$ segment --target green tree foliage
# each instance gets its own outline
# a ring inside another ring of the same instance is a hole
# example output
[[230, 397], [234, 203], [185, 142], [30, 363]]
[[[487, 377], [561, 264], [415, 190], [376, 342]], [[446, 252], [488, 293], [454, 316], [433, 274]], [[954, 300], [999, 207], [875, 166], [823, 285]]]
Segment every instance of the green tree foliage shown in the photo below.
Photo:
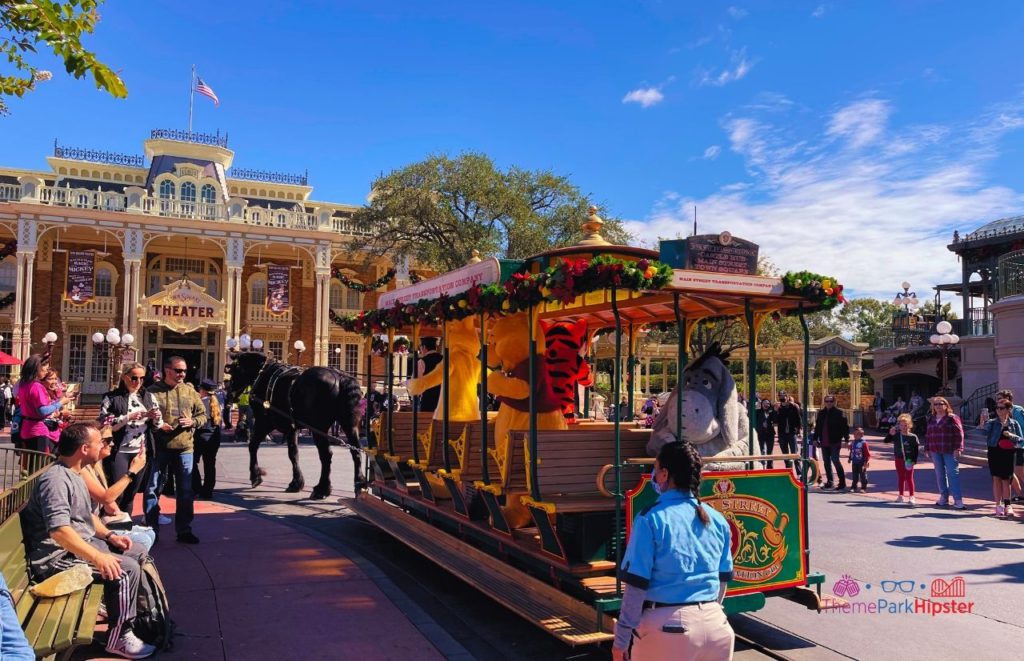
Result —
[[102, 0], [69, 0], [65, 2], [50, 0], [0, 0], [0, 62], [5, 58], [8, 65], [7, 71], [0, 70], [0, 116], [9, 112], [3, 97], [12, 96], [21, 97], [33, 89], [37, 81], [48, 79], [50, 74], [30, 62], [30, 58], [38, 53], [38, 45], [44, 44], [63, 60], [67, 72], [80, 79], [91, 73], [98, 89], [105, 90], [118, 99], [128, 96], [126, 86], [119, 76], [81, 44], [82, 35], [93, 32], [100, 19], [98, 7]]
[[[453, 158], [446, 155], [435, 155], [380, 177], [373, 184], [369, 203], [356, 213], [355, 220], [369, 234], [350, 243], [351, 249], [396, 258], [409, 258], [444, 272], [466, 264], [475, 248], [482, 254], [508, 258], [524, 258], [556, 247], [572, 245], [582, 237], [581, 225], [589, 214], [587, 200], [567, 178], [545, 171], [531, 171], [513, 167], [505, 171], [499, 170], [487, 156], [477, 153], [465, 153]], [[617, 219], [605, 218], [600, 207], [598, 213], [605, 219], [602, 235], [611, 243], [624, 243], [630, 238]]]
[[[936, 306], [934, 300], [928, 300], [918, 309], [918, 314], [928, 321], [935, 319]], [[952, 308], [952, 303], [944, 303], [939, 309], [941, 319], [946, 320], [955, 320], [959, 318], [956, 312]]]
[[838, 320], [843, 331], [852, 337], [854, 341], [865, 342], [872, 348], [881, 346], [884, 340], [891, 331], [892, 327], [893, 316], [897, 309], [892, 303], [872, 298], [860, 298], [849, 300], [838, 313]]

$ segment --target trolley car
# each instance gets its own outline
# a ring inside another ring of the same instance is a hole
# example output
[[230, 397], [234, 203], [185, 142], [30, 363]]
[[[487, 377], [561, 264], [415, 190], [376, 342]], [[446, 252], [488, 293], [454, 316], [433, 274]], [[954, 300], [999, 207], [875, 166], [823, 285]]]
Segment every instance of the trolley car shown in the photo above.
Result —
[[[686, 416], [693, 412], [684, 398], [683, 368], [694, 323], [707, 318], [739, 317], [745, 320], [750, 342], [746, 416], [754, 420], [757, 329], [772, 315], [795, 314], [803, 321], [806, 365], [809, 339], [803, 315], [842, 301], [842, 287], [830, 279], [804, 273], [775, 278], [735, 273], [737, 257], [692, 265], [694, 248], [664, 241], [660, 251], [608, 244], [600, 237], [600, 219], [591, 215], [583, 242], [521, 261], [487, 260], [381, 295], [377, 309], [342, 321], [381, 347], [382, 334], [389, 352], [399, 334], [411, 337], [414, 350], [423, 336], [439, 336], [443, 356], [440, 406], [437, 412], [388, 411], [366, 427], [369, 488], [345, 503], [369, 521], [571, 646], [610, 640], [623, 588], [616, 574], [634, 512], [656, 497], [648, 483], [650, 429], [639, 429], [619, 419], [601, 423], [581, 416], [575, 424], [559, 426], [543, 408], [544, 349], [537, 325], [557, 321], [586, 322], [587, 337], [611, 331], [617, 365], [633, 366], [640, 328], [655, 323], [679, 324], [678, 375], [674, 405], [661, 414], [675, 416], [674, 432], [686, 439]], [[705, 459], [724, 470], [704, 472], [702, 499], [723, 513], [731, 524], [736, 572], [724, 602], [727, 613], [761, 609], [767, 597], [783, 597], [811, 609], [820, 609], [821, 574], [810, 570], [807, 487], [813, 463], [806, 460], [808, 446], [799, 454], [771, 457], [791, 460], [798, 468], [762, 469], [755, 451], [753, 423], [743, 428], [742, 455]], [[529, 384], [525, 408], [508, 429], [509, 417], [488, 409], [486, 393], [496, 391], [496, 380], [520, 380]], [[518, 314], [526, 318], [521, 327], [529, 357], [523, 370], [498, 366], [507, 320]], [[473, 329], [479, 354], [471, 379], [455, 361], [456, 340], [465, 343], [467, 329]], [[616, 366], [612, 389], [613, 406], [624, 396], [632, 402], [632, 380]], [[725, 234], [706, 238], [712, 255], [743, 253], [715, 248], [746, 243]], [[466, 388], [476, 404], [473, 420], [451, 418]], [[395, 386], [390, 360], [384, 383]], [[809, 402], [806, 369], [802, 401]]]

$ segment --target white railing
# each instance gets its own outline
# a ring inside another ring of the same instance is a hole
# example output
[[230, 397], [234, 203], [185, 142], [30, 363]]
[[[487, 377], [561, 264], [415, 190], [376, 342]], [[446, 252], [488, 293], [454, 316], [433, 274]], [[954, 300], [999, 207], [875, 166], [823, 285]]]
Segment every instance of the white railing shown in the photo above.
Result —
[[290, 309], [283, 314], [272, 314], [263, 304], [249, 304], [247, 311], [247, 321], [252, 324], [292, 325], [292, 314]]
[[21, 186], [18, 184], [0, 184], [0, 201], [18, 201], [21, 197]]
[[62, 317], [102, 317], [106, 319], [115, 319], [117, 315], [117, 301], [116, 297], [110, 296], [102, 296], [100, 297], [95, 297], [86, 303], [80, 304], [76, 304], [66, 299], [62, 299], [61, 304], [61, 311]]
[[327, 225], [321, 225], [317, 215], [300, 211], [253, 206], [244, 208], [239, 215], [237, 211], [229, 211], [228, 205], [160, 198], [147, 195], [127, 195], [113, 191], [99, 191], [82, 188], [72, 188], [57, 186], [39, 187], [37, 197], [23, 198], [23, 186], [14, 184], [0, 184], [0, 202], [22, 202], [66, 207], [141, 214], [155, 216], [236, 223], [272, 228], [307, 230], [320, 230], [349, 235], [368, 233], [360, 230], [350, 219], [331, 218]]

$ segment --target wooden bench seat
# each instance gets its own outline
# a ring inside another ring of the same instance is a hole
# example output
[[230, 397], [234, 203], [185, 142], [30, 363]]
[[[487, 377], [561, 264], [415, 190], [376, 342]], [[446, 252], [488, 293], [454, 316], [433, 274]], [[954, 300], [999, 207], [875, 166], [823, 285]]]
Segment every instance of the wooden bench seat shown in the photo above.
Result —
[[15, 608], [23, 629], [38, 658], [53, 659], [59, 654], [69, 657], [76, 647], [92, 644], [99, 608], [103, 594], [102, 584], [92, 584], [83, 590], [58, 598], [35, 598], [29, 590], [30, 581], [19, 514], [14, 514], [0, 526], [0, 568], [15, 600]]
[[[392, 427], [392, 441], [389, 447], [388, 438], [387, 417], [382, 415], [382, 422], [380, 438], [378, 446], [381, 451], [391, 454], [401, 461], [408, 461], [413, 459], [413, 413], [409, 411], [398, 411], [393, 414]], [[433, 412], [422, 412], [417, 414], [417, 433], [424, 433], [430, 428], [433, 418]]]

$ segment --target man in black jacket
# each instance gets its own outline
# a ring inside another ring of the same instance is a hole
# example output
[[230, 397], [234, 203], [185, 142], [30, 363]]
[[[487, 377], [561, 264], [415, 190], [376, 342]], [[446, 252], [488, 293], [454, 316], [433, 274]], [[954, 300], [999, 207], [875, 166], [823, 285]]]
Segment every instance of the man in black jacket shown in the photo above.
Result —
[[832, 468], [836, 468], [839, 492], [845, 490], [845, 473], [840, 460], [840, 453], [843, 443], [849, 440], [849, 428], [845, 413], [835, 407], [835, 397], [827, 394], [824, 401], [825, 407], [818, 412], [815, 427], [815, 441], [821, 447], [826, 477], [826, 484], [821, 488], [830, 489], [835, 487]]
[[[778, 439], [781, 453], [786, 454], [793, 454], [798, 452], [796, 438], [801, 430], [802, 426], [800, 409], [784, 391], [780, 396], [780, 401], [777, 414]], [[786, 460], [786, 466], [791, 467], [793, 462]]]

